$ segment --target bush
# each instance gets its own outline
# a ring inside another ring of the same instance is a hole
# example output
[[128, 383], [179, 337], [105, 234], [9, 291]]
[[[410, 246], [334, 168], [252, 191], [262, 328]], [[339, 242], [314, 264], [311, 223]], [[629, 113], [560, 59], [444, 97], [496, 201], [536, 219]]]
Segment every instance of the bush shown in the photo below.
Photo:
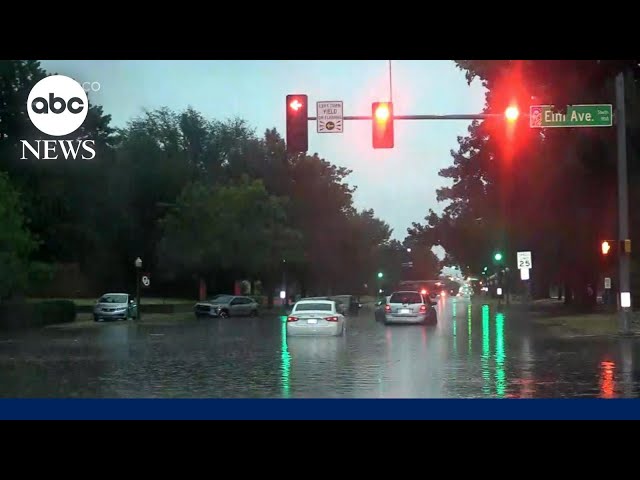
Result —
[[0, 328], [9, 329], [18, 329], [40, 327], [47, 325], [62, 323], [69, 323], [75, 321], [76, 315], [76, 307], [74, 302], [70, 300], [52, 300], [35, 303], [8, 303], [0, 304]]

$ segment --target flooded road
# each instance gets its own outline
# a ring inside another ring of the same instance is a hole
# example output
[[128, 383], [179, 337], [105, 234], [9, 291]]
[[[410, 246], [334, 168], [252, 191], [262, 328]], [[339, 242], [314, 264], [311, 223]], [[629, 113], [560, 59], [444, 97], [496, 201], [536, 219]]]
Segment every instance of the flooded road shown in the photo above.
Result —
[[287, 338], [284, 318], [245, 318], [193, 320], [162, 324], [128, 322], [73, 325], [47, 328], [24, 333], [0, 333], [0, 397], [67, 397], [226, 398], [249, 397], [291, 398], [480, 398], [637, 397], [640, 393], [640, 341], [632, 339], [553, 339], [518, 315], [497, 312], [488, 306], [472, 305], [465, 299], [449, 299], [438, 306], [439, 321], [437, 326], [385, 326], [376, 322], [372, 311], [363, 311], [359, 316], [348, 318], [348, 329], [344, 338]]

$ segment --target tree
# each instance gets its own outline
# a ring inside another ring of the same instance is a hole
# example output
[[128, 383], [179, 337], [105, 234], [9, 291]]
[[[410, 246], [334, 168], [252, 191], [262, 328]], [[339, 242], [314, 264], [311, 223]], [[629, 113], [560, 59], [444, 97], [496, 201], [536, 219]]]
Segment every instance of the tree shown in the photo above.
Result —
[[202, 278], [211, 278], [227, 286], [234, 280], [242, 278], [257, 279], [261, 277], [272, 278], [274, 272], [280, 272], [282, 259], [298, 260], [300, 253], [296, 247], [297, 233], [287, 226], [283, 200], [268, 194], [261, 180], [254, 180], [244, 177], [236, 184], [212, 187], [199, 182], [188, 185], [177, 199], [176, 205], [161, 221], [163, 235], [159, 248], [160, 265], [164, 270], [181, 274], [193, 274]]
[[[556, 129], [552, 131], [529, 129], [525, 118], [508, 133], [502, 120], [471, 124], [468, 137], [458, 139], [459, 149], [453, 153], [454, 165], [440, 172], [441, 176], [453, 179], [453, 185], [438, 191], [439, 201], [450, 201], [441, 218], [430, 218], [428, 227], [421, 228], [441, 241], [450, 259], [477, 270], [496, 247], [504, 250], [507, 261], [513, 267], [516, 249], [533, 250], [535, 259], [534, 282], [540, 295], [545, 295], [548, 284], [563, 282], [580, 297], [587, 283], [595, 283], [598, 270], [597, 238], [613, 234], [615, 219], [610, 215], [615, 206], [614, 129]], [[563, 105], [579, 103], [612, 103], [613, 78], [620, 69], [637, 70], [637, 61], [511, 61], [465, 60], [456, 62], [466, 73], [468, 82], [478, 77], [487, 89], [486, 113], [502, 113], [508, 104], [515, 101], [524, 110], [534, 96], [534, 103]]]
[[0, 271], [0, 299], [6, 298], [23, 291], [28, 286], [30, 263], [30, 256], [37, 247], [37, 243], [29, 231], [23, 213], [23, 209], [18, 191], [12, 186], [6, 173], [0, 171], [0, 226]]

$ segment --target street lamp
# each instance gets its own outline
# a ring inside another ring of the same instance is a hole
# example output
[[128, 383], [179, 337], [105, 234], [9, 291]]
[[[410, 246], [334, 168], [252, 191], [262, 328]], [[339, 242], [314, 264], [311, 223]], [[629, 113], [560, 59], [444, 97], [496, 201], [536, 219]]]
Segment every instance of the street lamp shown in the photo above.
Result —
[[136, 284], [137, 288], [136, 293], [136, 301], [137, 319], [139, 320], [141, 316], [140, 293], [141, 276], [142, 262], [141, 258], [137, 257], [134, 263], [136, 270], [136, 277], [137, 279]]

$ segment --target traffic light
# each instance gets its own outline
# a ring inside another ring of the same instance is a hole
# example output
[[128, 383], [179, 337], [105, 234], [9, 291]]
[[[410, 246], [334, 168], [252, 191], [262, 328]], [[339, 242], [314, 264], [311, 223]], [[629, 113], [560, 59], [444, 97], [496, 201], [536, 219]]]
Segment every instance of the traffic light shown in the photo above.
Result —
[[601, 246], [601, 250], [602, 254], [606, 256], [607, 255], [610, 253], [611, 249], [611, 243], [607, 240], [606, 240], [602, 242]]
[[374, 102], [372, 105], [372, 141], [374, 149], [389, 148], [394, 148], [394, 127], [393, 102]]
[[515, 122], [519, 117], [519, 110], [517, 106], [512, 105], [505, 109], [504, 116], [505, 114], [505, 119], [510, 122]]
[[501, 261], [503, 257], [502, 253], [498, 252], [497, 251], [494, 255], [494, 260], [498, 262], [500, 262]]
[[297, 94], [286, 95], [286, 144], [287, 152], [292, 153], [299, 153], [308, 151], [308, 100], [307, 95]]
[[378, 272], [377, 277], [379, 278], [383, 278], [383, 274], [382, 272]]

